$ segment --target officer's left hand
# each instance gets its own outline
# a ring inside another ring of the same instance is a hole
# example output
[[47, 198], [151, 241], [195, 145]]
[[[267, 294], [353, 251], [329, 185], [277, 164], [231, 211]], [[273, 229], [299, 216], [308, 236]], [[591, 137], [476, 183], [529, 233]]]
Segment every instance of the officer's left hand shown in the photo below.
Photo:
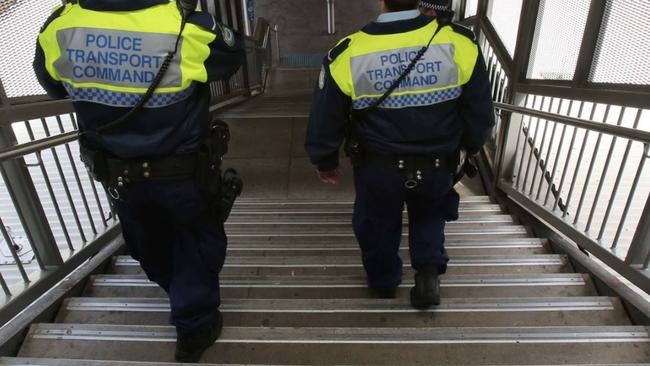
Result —
[[339, 168], [336, 169], [331, 171], [323, 172], [318, 170], [318, 174], [319, 178], [323, 183], [327, 184], [338, 185], [340, 181], [342, 174]]

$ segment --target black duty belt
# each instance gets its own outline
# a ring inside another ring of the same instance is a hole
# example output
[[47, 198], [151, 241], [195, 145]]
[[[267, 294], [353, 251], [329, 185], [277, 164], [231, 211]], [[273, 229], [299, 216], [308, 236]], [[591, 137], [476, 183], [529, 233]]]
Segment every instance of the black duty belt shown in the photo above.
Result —
[[395, 168], [403, 170], [407, 173], [407, 180], [404, 187], [411, 189], [415, 188], [423, 179], [423, 170], [432, 168], [436, 169], [440, 168], [448, 170], [451, 175], [455, 170], [457, 163], [456, 159], [453, 154], [447, 155], [411, 156], [396, 156], [376, 154], [365, 150], [361, 159], [362, 164], [372, 164], [379, 165], [390, 168]]
[[366, 151], [363, 155], [362, 161], [367, 164], [373, 164], [402, 169], [416, 169], [439, 168], [451, 168], [453, 169], [455, 164], [451, 156], [440, 156], [436, 155], [426, 156], [398, 156], [384, 155], [373, 153]]
[[199, 160], [198, 153], [178, 155], [155, 159], [136, 159], [124, 160], [111, 157], [107, 157], [107, 166], [112, 183], [117, 185], [150, 180], [160, 181], [179, 180], [193, 178], [196, 172]]

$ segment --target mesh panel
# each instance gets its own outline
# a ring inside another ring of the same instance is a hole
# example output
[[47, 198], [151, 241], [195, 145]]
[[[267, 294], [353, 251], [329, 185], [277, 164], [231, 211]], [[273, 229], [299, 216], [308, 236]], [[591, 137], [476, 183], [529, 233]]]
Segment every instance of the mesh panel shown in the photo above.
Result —
[[650, 7], [647, 0], [619, 0], [613, 1], [609, 0], [607, 4], [605, 19], [599, 38], [595, 61], [591, 76], [590, 81], [601, 83], [634, 84], [639, 85], [650, 85], [650, 33]]
[[488, 9], [488, 17], [511, 56], [514, 55], [518, 33], [518, 27], [520, 19], [523, 1], [524, 0], [491, 0]]
[[[568, 80], [573, 79], [590, 7], [590, 1], [580, 0], [542, 0], [537, 22], [530, 68], [528, 72], [528, 78], [535, 79]], [[558, 32], [559, 28], [563, 31]]]
[[61, 0], [1, 0], [0, 5], [0, 54], [0, 77], [9, 97], [14, 97], [45, 94], [37, 81], [32, 66], [36, 41], [39, 30], [55, 6], [62, 4]]

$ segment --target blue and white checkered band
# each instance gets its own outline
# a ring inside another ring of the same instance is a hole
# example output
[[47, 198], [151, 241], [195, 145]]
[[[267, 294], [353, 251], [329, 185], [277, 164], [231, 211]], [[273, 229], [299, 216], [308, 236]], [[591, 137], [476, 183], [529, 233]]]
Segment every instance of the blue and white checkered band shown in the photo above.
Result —
[[438, 11], [447, 11], [449, 10], [448, 6], [439, 4], [433, 4], [425, 1], [421, 1], [420, 4], [421, 7]]
[[[458, 87], [449, 89], [434, 91], [429, 93], [400, 95], [388, 97], [380, 106], [380, 108], [389, 109], [398, 109], [412, 107], [419, 107], [428, 106], [453, 100], [459, 98], [462, 93], [462, 87]], [[378, 98], [364, 98], [353, 101], [353, 109], [360, 110], [370, 107]]]
[[[144, 94], [136, 93], [119, 92], [96, 88], [76, 88], [65, 82], [64, 85], [73, 102], [88, 102], [101, 104], [113, 107], [133, 107], [139, 102]], [[194, 85], [182, 91], [174, 93], [157, 93], [146, 103], [145, 108], [160, 108], [169, 106], [184, 100], [191, 96], [195, 90]]]

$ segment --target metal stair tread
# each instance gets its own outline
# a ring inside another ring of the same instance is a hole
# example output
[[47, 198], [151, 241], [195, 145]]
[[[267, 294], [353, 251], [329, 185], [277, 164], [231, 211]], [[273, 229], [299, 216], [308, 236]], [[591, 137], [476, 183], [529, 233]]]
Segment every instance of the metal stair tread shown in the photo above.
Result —
[[[301, 217], [300, 215], [287, 217], [267, 216], [258, 217], [250, 214], [250, 217], [240, 217], [234, 216], [229, 218], [225, 225], [227, 228], [235, 226], [249, 227], [258, 226], [263, 227], [275, 225], [278, 226], [297, 226], [295, 227], [315, 225], [331, 227], [351, 225], [351, 217], [342, 219], [341, 215], [331, 215], [331, 217]], [[454, 226], [465, 226], [469, 225], [486, 226], [513, 225], [515, 220], [511, 215], [487, 215], [485, 216], [475, 216], [463, 217], [456, 221], [448, 222], [447, 225]], [[402, 224], [408, 224], [408, 219], [404, 216]]]
[[[353, 236], [351, 223], [334, 228], [308, 226], [304, 228], [287, 229], [281, 228], [268, 228], [263, 225], [253, 226], [249, 228], [238, 228], [230, 227], [226, 230], [231, 237], [273, 236], [285, 235], [318, 236], [325, 236], [329, 237], [336, 236]], [[467, 227], [447, 226], [445, 229], [445, 234], [458, 236], [467, 235], [500, 235], [519, 234], [523, 235], [528, 234], [528, 230], [525, 226], [517, 225], [499, 225], [497, 226], [475, 226]], [[326, 234], [318, 231], [325, 230]], [[409, 236], [406, 232], [402, 236]], [[286, 233], [281, 232], [285, 229]], [[262, 232], [266, 230], [269, 232]]]
[[[303, 205], [298, 206], [284, 205], [261, 205], [235, 206], [232, 211], [232, 215], [247, 214], [273, 214], [278, 213], [295, 215], [300, 214], [352, 214], [352, 204], [338, 205], [335, 204], [330, 206], [324, 205], [311, 206]], [[504, 207], [498, 204], [488, 203], [465, 204], [461, 203], [458, 210], [462, 213], [482, 212], [480, 213], [505, 213]], [[405, 209], [403, 212], [406, 213]]]
[[[614, 298], [581, 296], [571, 297], [445, 298], [441, 305], [424, 311], [413, 309], [404, 295], [390, 300], [367, 297], [322, 299], [268, 298], [240, 298], [224, 296], [220, 309], [224, 315], [225, 326], [237, 327], [392, 327], [396, 328], [429, 327], [461, 327], [471, 323], [473, 327], [500, 326], [566, 326], [631, 325], [620, 301]], [[66, 299], [57, 318], [57, 323], [90, 324], [157, 325], [168, 325], [170, 311], [169, 302], [166, 298], [108, 297]]]
[[[446, 275], [441, 278], [441, 286], [466, 286], [470, 285], [493, 286], [521, 286], [526, 285], [549, 286], [557, 285], [564, 286], [582, 286], [586, 284], [585, 278], [580, 274], [573, 273], [529, 274], [498, 275]], [[321, 288], [346, 287], [367, 287], [365, 277], [355, 276], [230, 276], [224, 276], [220, 278], [221, 287], [238, 286], [284, 286], [288, 287], [297, 286], [309, 286]], [[112, 285], [157, 287], [155, 283], [149, 281], [145, 275], [117, 275], [103, 274], [93, 276], [91, 282], [93, 286]], [[413, 286], [413, 281], [406, 277], [400, 287]]]
[[[615, 299], [607, 297], [564, 297], [562, 298], [446, 298], [439, 306], [423, 311], [415, 309], [401, 299], [384, 300], [374, 299], [223, 299], [220, 311], [227, 313], [232, 313], [256, 311], [264, 311], [272, 313], [306, 312], [311, 313], [340, 313], [373, 312], [391, 313], [454, 312], [476, 311], [491, 312], [566, 310], [575, 311], [615, 310]], [[115, 297], [103, 298], [68, 298], [63, 309], [70, 311], [112, 311], [135, 312], [169, 312], [169, 300], [165, 298], [119, 298]]]
[[[279, 257], [257, 256], [229, 256], [226, 260], [225, 266], [251, 266], [258, 267], [291, 265], [313, 267], [357, 267], [362, 265], [356, 256], [338, 256], [316, 257], [307, 256]], [[462, 266], [490, 266], [563, 265], [567, 263], [568, 259], [565, 255], [553, 254], [535, 254], [533, 255], [472, 255], [456, 256], [450, 259], [448, 267]], [[115, 266], [140, 266], [139, 262], [128, 256], [119, 256], [115, 261]], [[409, 266], [408, 260], [403, 265]]]
[[[247, 198], [242, 198], [237, 201], [236, 207], [241, 206], [258, 204], [279, 205], [291, 205], [295, 204], [300, 205], [310, 205], [333, 204], [353, 205], [355, 201], [349, 200], [320, 200], [298, 199], [281, 200], [273, 199]], [[461, 197], [461, 203], [493, 202], [493, 199], [487, 195], [479, 195], [477, 196], [465, 196]]]
[[[286, 343], [336, 343], [340, 344], [349, 343], [410, 344], [475, 343], [504, 343], [577, 342], [625, 341], [636, 340], [650, 345], [650, 328], [642, 326], [608, 326], [586, 327], [575, 326], [570, 328], [564, 327], [489, 327], [474, 328], [470, 327], [412, 328], [276, 328], [254, 327], [225, 327], [218, 343], [244, 342], [249, 343], [267, 343], [271, 342]], [[26, 342], [36, 339], [65, 340], [96, 340], [117, 341], [176, 342], [176, 328], [169, 326], [85, 325], [81, 324], [34, 324], [30, 330]]]
[[[249, 243], [251, 244], [240, 243], [229, 245], [228, 249], [235, 249], [240, 251], [247, 250], [255, 251], [258, 250], [265, 250], [269, 251], [278, 250], [325, 250], [329, 249], [350, 250], [360, 251], [359, 245], [353, 242], [347, 243], [332, 243], [326, 246], [320, 243], [307, 242], [302, 244], [264, 243]], [[534, 238], [505, 238], [503, 239], [490, 241], [486, 240], [473, 242], [461, 241], [448, 241], [444, 244], [446, 249], [457, 249], [466, 248], [487, 249], [492, 248], [496, 249], [511, 248], [544, 248], [548, 241]], [[403, 249], [408, 249], [405, 243], [400, 247]]]
[[[102, 361], [82, 360], [60, 359], [17, 358], [4, 357], [0, 359], [0, 365], [27, 366], [160, 366], [189, 365], [187, 364], [158, 362], [116, 361]], [[634, 364], [591, 364], [591, 366], [650, 366], [650, 363], [636, 363]], [[251, 365], [233, 364], [211, 364], [202, 363], [206, 366], [249, 366]], [[287, 366], [289, 365], [269, 364], [259, 364], [256, 366]], [[583, 365], [573, 364], [571, 365], [567, 364], [563, 366], [585, 366]], [[553, 366], [551, 365], [536, 365], [539, 366]]]

